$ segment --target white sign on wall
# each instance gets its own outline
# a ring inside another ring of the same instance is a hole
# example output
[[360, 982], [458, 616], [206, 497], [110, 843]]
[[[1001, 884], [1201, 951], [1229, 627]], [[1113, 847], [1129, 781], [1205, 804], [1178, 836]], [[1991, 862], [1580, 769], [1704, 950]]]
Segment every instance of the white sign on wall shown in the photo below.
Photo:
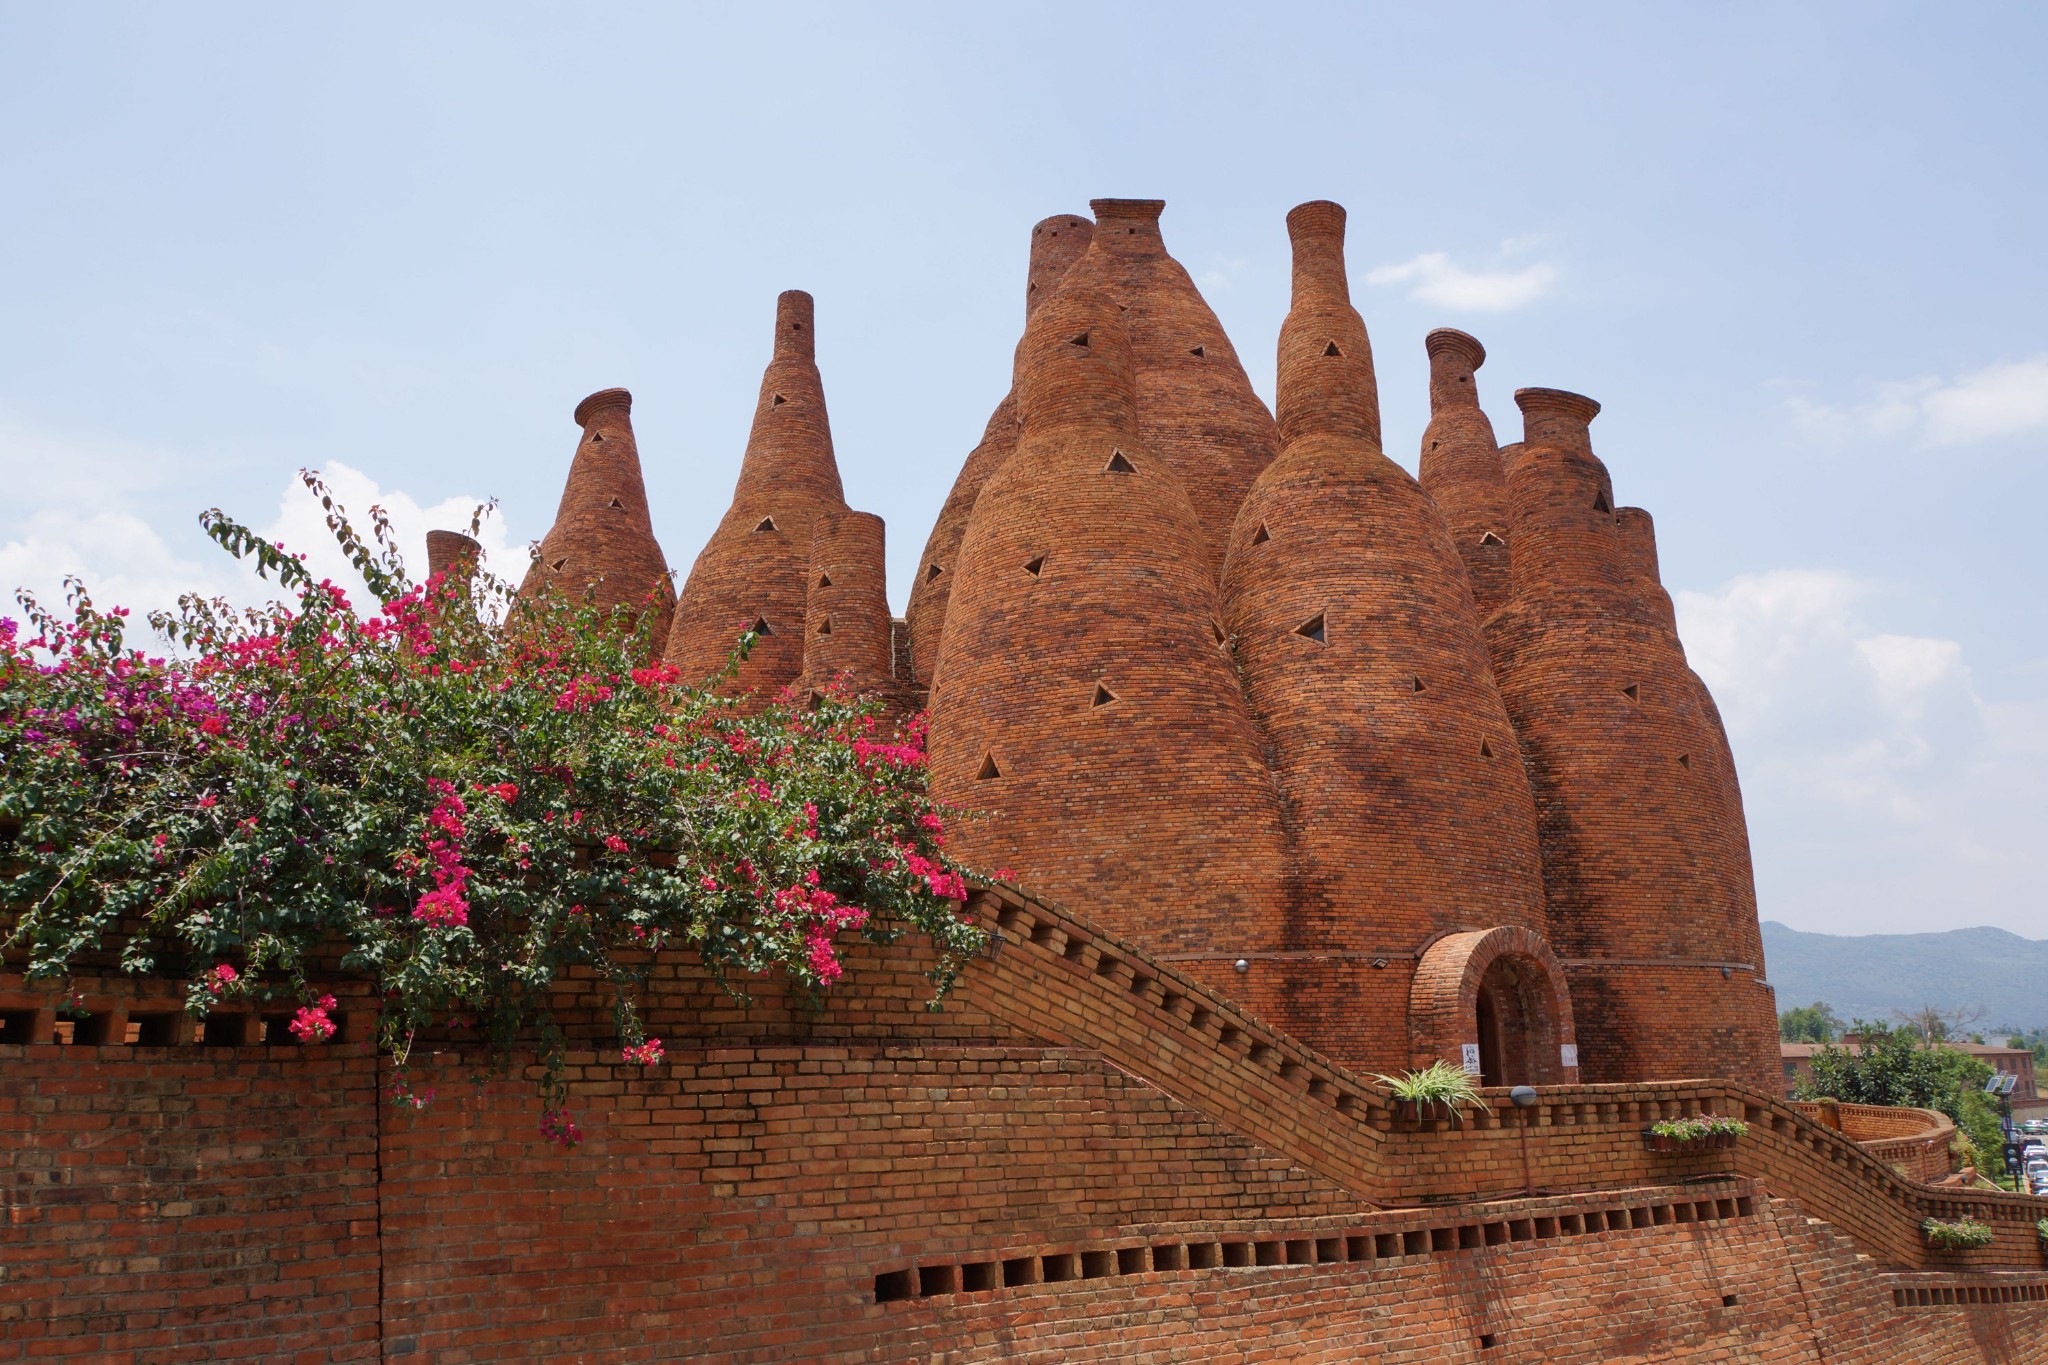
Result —
[[1467, 1075], [1478, 1076], [1482, 1074], [1482, 1067], [1479, 1044], [1475, 1043], [1463, 1043], [1462, 1048], [1462, 1069]]
[[1562, 1067], [1567, 1069], [1576, 1068], [1579, 1064], [1577, 1048], [1575, 1044], [1562, 1044], [1560, 1048], [1560, 1062]]

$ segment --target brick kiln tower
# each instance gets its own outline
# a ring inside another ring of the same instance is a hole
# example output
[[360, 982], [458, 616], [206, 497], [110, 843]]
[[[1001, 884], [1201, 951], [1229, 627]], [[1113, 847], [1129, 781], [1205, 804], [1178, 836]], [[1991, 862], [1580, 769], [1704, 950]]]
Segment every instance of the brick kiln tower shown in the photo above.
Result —
[[1233, 526], [1224, 575], [1225, 613], [1255, 717], [1265, 733], [1287, 808], [1302, 891], [1282, 934], [1288, 957], [1254, 964], [1233, 992], [1334, 1058], [1376, 1067], [1463, 1057], [1461, 1043], [1477, 1042], [1491, 1083], [1563, 1082], [1559, 1048], [1573, 1039], [1562, 969], [1542, 942], [1542, 892], [1534, 805], [1458, 554], [1435, 506], [1416, 480], [1384, 455], [1366, 327], [1350, 302], [1343, 258], [1345, 211], [1334, 203], [1308, 202], [1287, 216], [1294, 257], [1292, 308], [1280, 333], [1278, 383], [1279, 458], [1258, 477]]
[[[992, 414], [979, 444], [971, 451], [946, 500], [928, 541], [911, 589], [906, 612], [912, 677], [918, 684], [930, 685], [939, 652], [959, 545], [976, 498], [987, 479], [1015, 451], [1017, 440], [1016, 381], [1022, 354], [1021, 340], [1013, 364], [1012, 386]], [[1087, 249], [1094, 233], [1094, 223], [1080, 216], [1062, 214], [1043, 219], [1032, 229], [1025, 304], [1027, 323], [1039, 304], [1049, 297], [1069, 268]]]
[[802, 678], [805, 665], [804, 625], [815, 522], [821, 514], [846, 511], [821, 380], [814, 358], [814, 305], [809, 293], [788, 290], [778, 297], [773, 354], [760, 387], [755, 417], [732, 504], [693, 567], [681, 593], [666, 660], [693, 678], [709, 677], [723, 667], [739, 635], [752, 628], [760, 637], [736, 676], [733, 687], [762, 701]]
[[881, 695], [907, 711], [907, 700], [893, 675], [894, 647], [886, 590], [885, 529], [881, 516], [858, 511], [825, 511], [815, 517], [808, 567], [808, 587], [803, 623], [803, 690], [814, 693], [836, 683], [863, 695]]
[[1736, 778], [1718, 715], [1657, 608], [1643, 600], [1641, 558], [1630, 554], [1616, 518], [1608, 473], [1591, 448], [1588, 425], [1599, 404], [1576, 394], [1525, 388], [1515, 395], [1525, 417], [1525, 442], [1503, 449], [1511, 518], [1514, 597], [1487, 625], [1492, 655], [1537, 797], [1551, 944], [1567, 962], [1586, 1078], [1593, 1082], [1724, 1075], [1768, 1088], [1778, 1080], [1774, 1002], [1764, 980], [1753, 879]]
[[1217, 590], [1205, 571], [1199, 524], [1168, 462], [1139, 439], [1132, 350], [1111, 297], [1070, 283], [1035, 313], [1026, 332], [1018, 395], [1022, 424], [1017, 452], [983, 486], [963, 538], [931, 701], [931, 775], [936, 794], [979, 815], [957, 833], [961, 855], [985, 866], [1013, 868], [1017, 880], [1161, 952], [1234, 956], [1278, 949], [1277, 906], [1285, 871], [1277, 798], [1222, 640]]
[[1124, 307], [1123, 319], [1135, 359], [1139, 433], [1148, 447], [1167, 463], [1185, 489], [1205, 544], [1204, 562], [1213, 580], [1220, 577], [1224, 545], [1237, 510], [1253, 481], [1277, 453], [1278, 439], [1272, 417], [1255, 392], [1223, 328], [1183, 267], [1166, 252], [1159, 226], [1163, 200], [1091, 200], [1097, 220], [1092, 244], [1062, 286], [1098, 288]]
[[589, 594], [603, 607], [650, 605], [657, 614], [652, 643], [657, 657], [668, 641], [676, 600], [665, 557], [653, 533], [639, 456], [630, 418], [631, 394], [621, 387], [592, 394], [576, 406], [573, 420], [583, 429], [553, 525], [544, 538], [519, 591], [525, 597], [553, 587]]
[[1422, 438], [1419, 480], [1439, 507], [1463, 562], [1482, 621], [1507, 602], [1511, 589], [1505, 480], [1494, 430], [1477, 397], [1476, 371], [1485, 361], [1484, 347], [1463, 331], [1445, 328], [1432, 331], [1425, 340], [1430, 362], [1431, 419]]

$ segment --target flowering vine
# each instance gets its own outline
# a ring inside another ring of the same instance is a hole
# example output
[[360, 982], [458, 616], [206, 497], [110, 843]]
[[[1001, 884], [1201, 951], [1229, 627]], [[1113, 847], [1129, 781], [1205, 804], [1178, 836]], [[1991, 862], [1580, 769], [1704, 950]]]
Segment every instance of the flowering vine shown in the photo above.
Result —
[[[361, 615], [338, 585], [314, 579], [299, 558], [214, 511], [201, 518], [210, 536], [283, 587], [288, 599], [242, 613], [192, 596], [151, 622], [177, 646], [159, 657], [128, 646], [126, 611], [101, 609], [74, 583], [67, 616], [25, 598], [28, 626], [0, 619], [0, 951], [38, 977], [63, 979], [88, 955], [115, 949], [129, 972], [183, 975], [195, 1013], [237, 999], [286, 997], [300, 1005], [288, 1028], [304, 1044], [335, 1038], [334, 998], [315, 982], [335, 972], [368, 979], [380, 996], [379, 1041], [394, 1056], [393, 1100], [418, 1107], [432, 1097], [405, 1082], [407, 1047], [421, 1029], [462, 1024], [502, 1052], [534, 1045], [559, 1058], [549, 996], [572, 969], [610, 982], [626, 1059], [658, 1066], [663, 1045], [641, 1033], [634, 997], [657, 958], [686, 951], [725, 980], [779, 972], [800, 992], [824, 991], [844, 976], [844, 944], [917, 933], [936, 947], [935, 989], [942, 993], [981, 935], [960, 913], [967, 881], [945, 849], [943, 816], [927, 797], [921, 727], [892, 728], [873, 707], [831, 694], [809, 709], [779, 702], [752, 716], [652, 657], [649, 617], [552, 594], [524, 600], [494, 577], [412, 584], [379, 512], [365, 540], [310, 474], [335, 536], [377, 598]], [[543, 1136], [573, 1143], [578, 1131], [555, 1079], [545, 1083]]]

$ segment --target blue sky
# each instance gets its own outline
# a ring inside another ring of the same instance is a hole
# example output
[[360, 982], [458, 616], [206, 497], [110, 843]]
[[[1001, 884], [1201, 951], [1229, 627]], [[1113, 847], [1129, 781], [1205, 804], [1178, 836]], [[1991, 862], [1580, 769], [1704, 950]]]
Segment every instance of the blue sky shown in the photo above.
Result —
[[103, 598], [157, 606], [183, 587], [240, 587], [193, 521], [210, 504], [304, 540], [316, 528], [291, 473], [315, 465], [358, 500], [383, 499], [412, 536], [495, 494], [507, 556], [545, 531], [575, 439], [573, 404], [604, 385], [630, 386], [659, 537], [685, 570], [730, 496], [779, 289], [818, 296], [820, 354], [849, 501], [888, 519], [896, 603], [949, 482], [1007, 383], [1030, 223], [1100, 196], [1166, 198], [1166, 242], [1201, 282], [1265, 394], [1287, 295], [1286, 209], [1325, 196], [1348, 206], [1354, 294], [1374, 335], [1390, 452], [1412, 468], [1427, 409], [1422, 335], [1455, 324], [1488, 344], [1481, 395], [1509, 440], [1517, 385], [1572, 387], [1606, 404], [1594, 434], [1622, 499], [1653, 511], [1689, 650], [1726, 712], [1746, 786], [1764, 915], [1802, 928], [1863, 933], [1989, 923], [2048, 937], [2038, 864], [2048, 801], [2048, 613], [2037, 524], [2048, 448], [2048, 160], [2041, 149], [2048, 11], [2028, 6], [1714, 5], [1312, 6], [55, 5], [6, 2], [0, 27], [0, 581], [50, 590], [64, 571], [84, 572]]

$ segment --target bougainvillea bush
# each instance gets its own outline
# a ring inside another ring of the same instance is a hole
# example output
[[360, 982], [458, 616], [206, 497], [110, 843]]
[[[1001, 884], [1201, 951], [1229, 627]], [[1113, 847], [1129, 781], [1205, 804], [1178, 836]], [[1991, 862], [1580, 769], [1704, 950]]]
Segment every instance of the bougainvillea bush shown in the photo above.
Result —
[[[332, 1037], [331, 1001], [314, 981], [323, 963], [371, 979], [382, 992], [381, 1042], [403, 1065], [412, 1037], [434, 1023], [466, 1022], [503, 1051], [537, 1037], [546, 1058], [561, 1052], [547, 1001], [570, 969], [591, 969], [615, 985], [621, 1046], [630, 1060], [658, 1063], [662, 1047], [641, 1030], [633, 1000], [651, 958], [688, 949], [725, 980], [778, 970], [798, 992], [824, 992], [841, 974], [846, 941], [921, 933], [936, 947], [935, 1001], [981, 936], [960, 912], [967, 884], [943, 847], [943, 820], [928, 798], [918, 729], [888, 730], [874, 707], [835, 696], [748, 716], [651, 658], [646, 622], [556, 594], [526, 601], [488, 574], [412, 584], [380, 514], [364, 541], [311, 475], [334, 532], [377, 600], [363, 612], [294, 556], [215, 511], [201, 518], [214, 540], [280, 583], [287, 600], [244, 612], [193, 598], [153, 622], [175, 645], [157, 658], [129, 646], [126, 612], [98, 609], [76, 583], [63, 617], [24, 599], [29, 624], [0, 623], [0, 948], [34, 977], [61, 980], [84, 954], [116, 951], [128, 971], [184, 976], [195, 1012], [235, 999], [282, 997], [299, 1005], [291, 1030], [304, 1043]], [[575, 1135], [551, 1078], [543, 1129], [561, 1141]]]

